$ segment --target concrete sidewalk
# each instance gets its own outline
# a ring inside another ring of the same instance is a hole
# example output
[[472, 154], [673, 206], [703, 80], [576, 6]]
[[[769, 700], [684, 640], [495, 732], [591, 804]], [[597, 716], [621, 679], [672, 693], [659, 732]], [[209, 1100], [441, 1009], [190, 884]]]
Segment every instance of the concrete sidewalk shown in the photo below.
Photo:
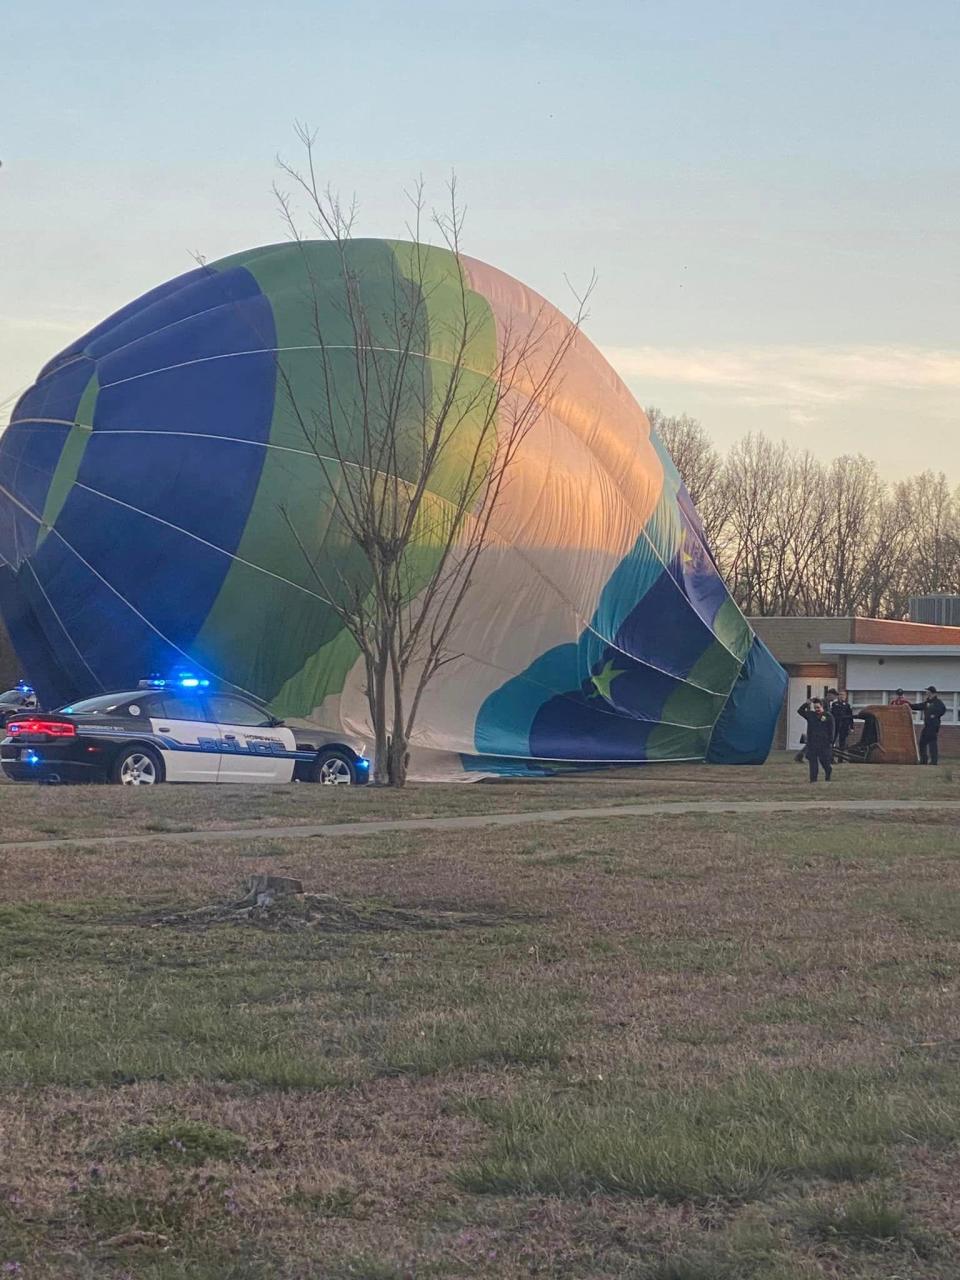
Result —
[[811, 800], [724, 801], [720, 800], [658, 802], [645, 804], [487, 814], [456, 817], [369, 820], [360, 822], [246, 827], [226, 829], [139, 833], [122, 836], [93, 836], [35, 840], [0, 841], [0, 849], [28, 848], [41, 850], [95, 845], [128, 845], [245, 839], [263, 842], [276, 839], [361, 838], [389, 832], [410, 832], [422, 830], [459, 831], [584, 820], [656, 817], [665, 815], [732, 814], [756, 815], [783, 812], [823, 813], [828, 812], [881, 813], [930, 809], [960, 811], [960, 800], [933, 802], [927, 799]]

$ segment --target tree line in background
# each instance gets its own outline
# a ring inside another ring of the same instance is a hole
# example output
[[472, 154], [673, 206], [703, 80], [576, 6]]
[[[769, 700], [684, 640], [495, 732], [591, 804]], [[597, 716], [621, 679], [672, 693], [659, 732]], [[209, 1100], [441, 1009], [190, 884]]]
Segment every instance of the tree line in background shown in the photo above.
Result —
[[700, 422], [687, 416], [671, 417], [656, 408], [647, 408], [648, 417], [669, 450], [701, 518], [707, 542], [736, 601], [746, 615], [831, 616], [859, 615], [902, 620], [908, 616], [910, 595], [960, 591], [960, 491], [952, 491], [944, 474], [927, 471], [890, 483], [879, 475], [876, 464], [862, 454], [821, 462], [808, 451], [750, 433], [723, 455]]

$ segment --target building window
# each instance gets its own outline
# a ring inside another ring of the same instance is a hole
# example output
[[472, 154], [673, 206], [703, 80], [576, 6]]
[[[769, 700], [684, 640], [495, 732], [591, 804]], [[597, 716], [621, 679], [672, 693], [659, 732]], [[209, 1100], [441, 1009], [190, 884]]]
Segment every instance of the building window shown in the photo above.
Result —
[[[890, 705], [897, 695], [895, 690], [851, 690], [848, 694], [849, 700], [855, 711], [860, 711], [863, 707], [873, 705]], [[947, 709], [941, 723], [955, 725], [960, 723], [960, 691], [941, 691], [937, 692]], [[926, 695], [924, 691], [906, 689], [903, 696], [912, 704], [922, 703]], [[916, 724], [922, 723], [922, 712], [912, 712], [912, 718]]]
[[881, 705], [889, 700], [887, 695], [881, 690], [852, 690], [848, 692], [848, 699], [856, 712], [866, 706]]

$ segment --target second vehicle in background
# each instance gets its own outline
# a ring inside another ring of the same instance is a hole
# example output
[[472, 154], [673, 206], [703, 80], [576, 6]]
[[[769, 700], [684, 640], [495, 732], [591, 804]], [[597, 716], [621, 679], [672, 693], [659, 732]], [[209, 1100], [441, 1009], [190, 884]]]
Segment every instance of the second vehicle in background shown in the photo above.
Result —
[[0, 728], [3, 728], [12, 716], [37, 708], [37, 699], [34, 691], [26, 682], [21, 681], [13, 688], [0, 693]]

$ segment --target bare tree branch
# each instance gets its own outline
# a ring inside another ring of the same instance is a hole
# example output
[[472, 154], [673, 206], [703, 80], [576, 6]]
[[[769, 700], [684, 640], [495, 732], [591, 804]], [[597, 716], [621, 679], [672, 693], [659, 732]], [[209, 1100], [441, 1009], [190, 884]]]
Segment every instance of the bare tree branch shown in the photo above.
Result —
[[[275, 186], [278, 208], [289, 238], [300, 247], [313, 341], [308, 354], [316, 388], [304, 396], [302, 369], [296, 378], [278, 354], [278, 383], [290, 407], [291, 421], [315, 467], [318, 501], [362, 568], [341, 566], [289, 505], [281, 509], [282, 519], [310, 578], [362, 654], [375, 747], [374, 780], [402, 785], [423, 694], [438, 671], [459, 659], [448, 643], [482, 557], [497, 536], [494, 518], [524, 439], [548, 409], [561, 384], [562, 365], [583, 321], [593, 282], [581, 298], [572, 322], [545, 305], [520, 328], [498, 323], [496, 353], [491, 366], [487, 308], [470, 289], [461, 249], [465, 212], [452, 174], [445, 209], [428, 211], [422, 178], [408, 191], [410, 243], [396, 248], [404, 263], [373, 291], [361, 277], [353, 241], [356, 201], [345, 207], [331, 188], [321, 188], [315, 165], [315, 132], [298, 124], [303, 167], [278, 161], [295, 196]], [[309, 223], [335, 248], [339, 270], [335, 283], [316, 279], [311, 243], [301, 230], [293, 196], [305, 206]], [[330, 342], [331, 306], [345, 334]], [[438, 248], [423, 243], [426, 222], [441, 239]]]

